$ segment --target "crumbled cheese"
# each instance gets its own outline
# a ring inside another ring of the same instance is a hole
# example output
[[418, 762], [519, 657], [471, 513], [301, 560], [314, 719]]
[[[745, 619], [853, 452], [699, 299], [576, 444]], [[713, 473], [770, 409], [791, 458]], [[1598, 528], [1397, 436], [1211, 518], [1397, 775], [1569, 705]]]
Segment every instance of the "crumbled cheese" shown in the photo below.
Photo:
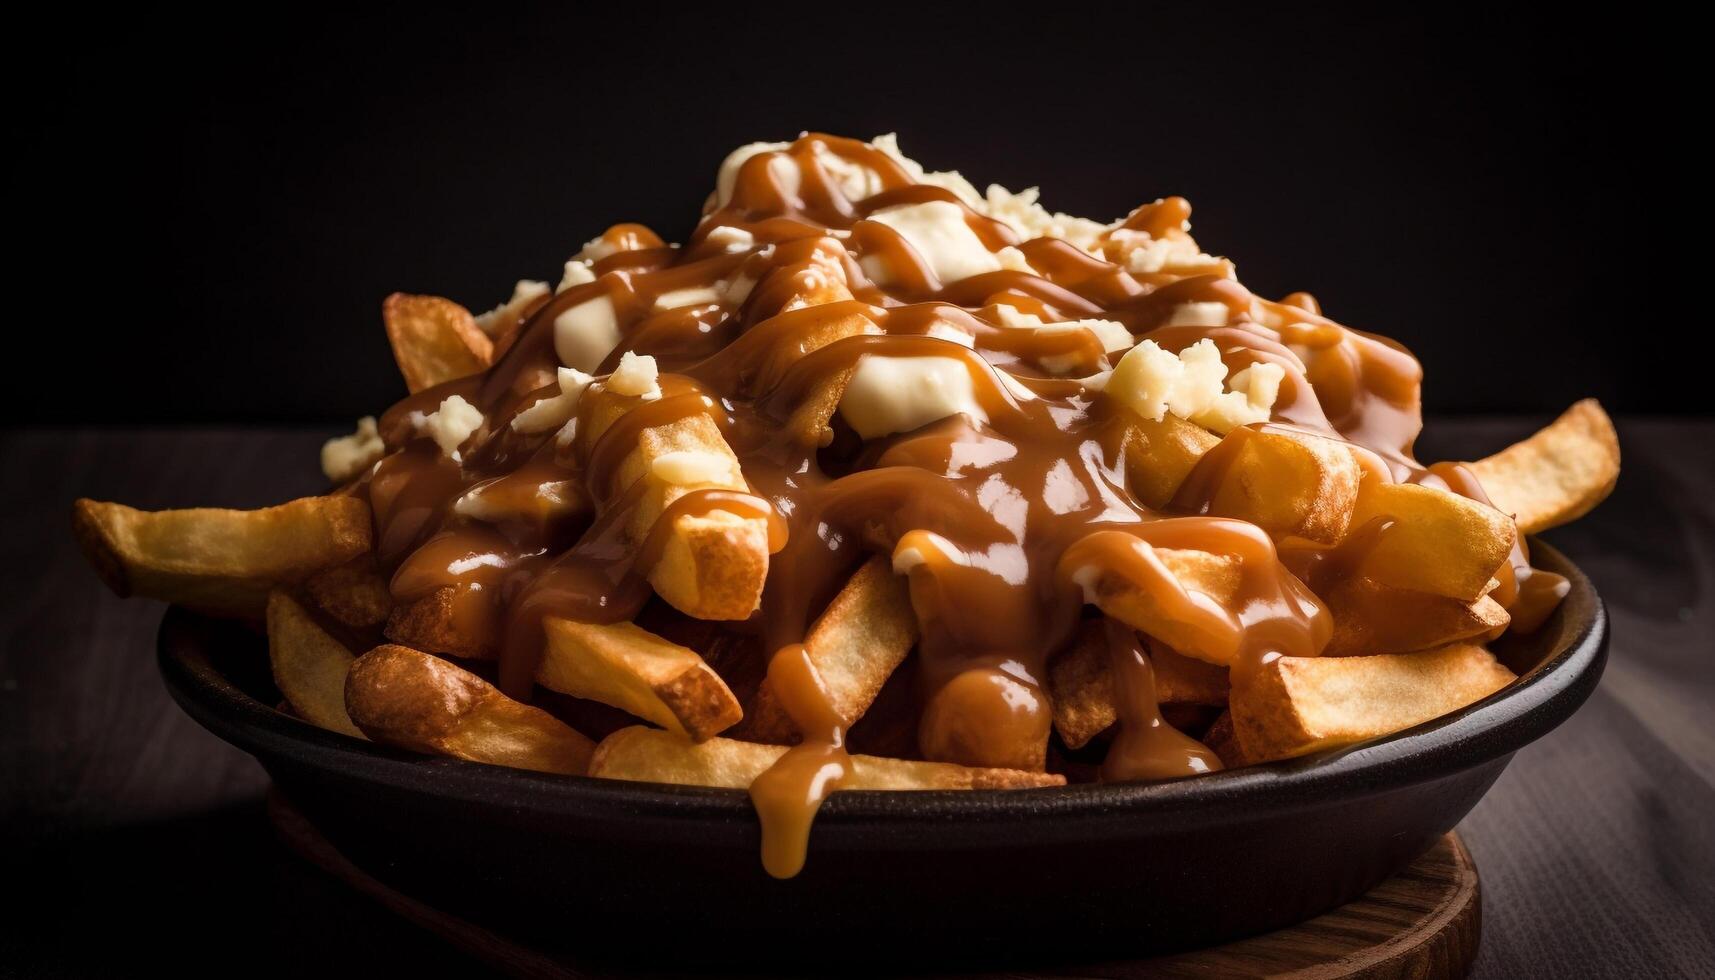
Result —
[[480, 411], [459, 395], [452, 395], [442, 401], [435, 412], [426, 414], [420, 411], [413, 411], [408, 419], [417, 431], [430, 437], [441, 449], [443, 453], [456, 461], [463, 461], [458, 448], [483, 425], [484, 417]]
[[653, 400], [662, 397], [658, 381], [658, 369], [654, 357], [627, 351], [623, 355], [615, 370], [608, 378], [606, 385], [607, 390], [620, 395], [641, 397], [645, 400]]
[[563, 292], [568, 289], [596, 281], [597, 277], [593, 271], [591, 262], [577, 259], [571, 259], [565, 263], [563, 277], [557, 288], [556, 292]]
[[519, 280], [515, 285], [511, 298], [493, 309], [475, 317], [475, 322], [484, 333], [491, 336], [520, 317], [525, 307], [532, 301], [548, 292], [548, 285], [544, 282], [529, 280]]
[[556, 370], [559, 390], [556, 395], [541, 399], [517, 414], [511, 421], [511, 428], [521, 433], [530, 434], [543, 432], [564, 426], [573, 416], [578, 402], [583, 392], [593, 380], [591, 375], [573, 368], [560, 367]]
[[1208, 301], [1194, 301], [1180, 304], [1173, 309], [1164, 325], [1173, 326], [1217, 327], [1227, 325], [1231, 317], [1231, 311], [1225, 303]]
[[586, 242], [575, 258], [592, 264], [610, 256], [618, 253], [622, 250], [618, 244], [608, 239], [605, 233]]
[[1127, 271], [1134, 274], [1155, 274], [1169, 268], [1184, 272], [1215, 272], [1224, 268], [1223, 260], [1202, 252], [1193, 240], [1187, 237], [1155, 238], [1143, 232], [1128, 230], [1119, 230], [1112, 233], [1113, 238], [1123, 243], [1121, 254]]
[[731, 200], [738, 173], [745, 163], [755, 156], [767, 152], [778, 152], [789, 148], [790, 144], [783, 142], [755, 142], [741, 146], [729, 153], [720, 166], [717, 175], [715, 198], [716, 206], [724, 206]]
[[1000, 260], [989, 250], [966, 222], [966, 211], [958, 205], [945, 201], [929, 201], [885, 208], [870, 215], [868, 220], [885, 225], [897, 232], [929, 267], [936, 277], [944, 284], [1000, 269]]
[[710, 243], [728, 252], [745, 251], [755, 247], [754, 235], [746, 230], [724, 225], [720, 225], [710, 230], [704, 238], [705, 243]]
[[587, 372], [594, 372], [621, 341], [616, 312], [610, 296], [602, 295], [574, 306], [559, 314], [554, 321], [554, 341], [556, 354], [561, 364]]
[[665, 453], [655, 458], [651, 465], [652, 475], [670, 485], [684, 487], [708, 486], [742, 486], [743, 481], [736, 462], [730, 457], [711, 452], [698, 450], [684, 450]]
[[1115, 226], [1085, 218], [1049, 211], [1038, 203], [1039, 189], [1034, 186], [1015, 193], [997, 184], [990, 184], [978, 210], [990, 217], [1010, 224], [1028, 238], [1055, 238], [1064, 240], [1086, 251], [1095, 252], [1099, 237]]
[[879, 136], [871, 141], [871, 145], [892, 157], [915, 182], [941, 187], [952, 191], [969, 206], [980, 209], [983, 199], [974, 186], [957, 171], [941, 172], [928, 172], [919, 162], [904, 155], [898, 145], [897, 134], [890, 133]]
[[1024, 253], [1018, 248], [1014, 246], [1005, 246], [996, 253], [996, 257], [1002, 269], [1036, 275], [1037, 271], [1029, 262]]
[[906, 432], [954, 414], [964, 414], [981, 422], [988, 418], [976, 400], [973, 381], [965, 361], [955, 357], [923, 356], [893, 357], [866, 354], [860, 358], [841, 399], [839, 413], [862, 438], [869, 439], [899, 432]]
[[658, 296], [653, 305], [653, 309], [658, 312], [685, 307], [721, 303], [724, 293], [724, 288], [710, 287], [690, 287], [682, 289], [669, 291]]
[[1168, 412], [1222, 434], [1239, 425], [1268, 420], [1284, 371], [1279, 366], [1261, 361], [1234, 377], [1235, 391], [1222, 390], [1227, 371], [1213, 342], [1205, 338], [1174, 355], [1148, 339], [1134, 347], [1121, 360], [1103, 386], [1106, 393], [1117, 398], [1144, 418], [1158, 421]]
[[1050, 323], [1044, 321], [1037, 315], [1020, 311], [1012, 306], [1001, 304], [995, 308], [1000, 325], [1009, 328], [1054, 331], [1081, 329], [1090, 331], [1102, 345], [1104, 352], [1130, 348], [1135, 340], [1125, 325], [1115, 321], [1091, 318]]
[[377, 420], [372, 415], [359, 419], [354, 434], [328, 440], [322, 448], [320, 458], [323, 471], [330, 481], [337, 484], [346, 482], [380, 459], [385, 454], [385, 447], [378, 431]]

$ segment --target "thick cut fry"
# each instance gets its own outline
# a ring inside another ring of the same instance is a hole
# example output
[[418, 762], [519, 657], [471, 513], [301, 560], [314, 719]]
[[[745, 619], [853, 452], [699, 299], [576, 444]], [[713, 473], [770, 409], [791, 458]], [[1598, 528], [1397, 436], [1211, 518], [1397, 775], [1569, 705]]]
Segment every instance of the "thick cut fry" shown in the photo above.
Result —
[[1357, 528], [1383, 517], [1393, 524], [1378, 536], [1357, 570], [1382, 585], [1472, 601], [1484, 594], [1491, 579], [1510, 554], [1516, 531], [1510, 518], [1494, 508], [1433, 486], [1391, 483], [1365, 479], [1352, 524]]
[[1279, 658], [1266, 665], [1255, 677], [1233, 689], [1231, 706], [1234, 728], [1246, 757], [1256, 761], [1286, 758], [1391, 734], [1462, 708], [1503, 688], [1517, 678], [1480, 645], [1456, 644], [1430, 651], [1360, 657]]
[[545, 621], [546, 649], [536, 680], [549, 689], [611, 705], [697, 741], [705, 740], [736, 723], [743, 714], [739, 702], [721, 679], [695, 651], [670, 642], [630, 623], [593, 624], [550, 618]]
[[477, 325], [470, 312], [458, 304], [441, 297], [394, 293], [383, 302], [383, 319], [396, 361], [409, 390], [413, 393], [486, 370], [492, 360], [493, 344]]
[[1343, 443], [1309, 434], [1283, 431], [1239, 429], [1225, 437], [1237, 444], [1212, 451], [1204, 465], [1219, 465], [1210, 489], [1208, 514], [1242, 519], [1258, 525], [1275, 538], [1297, 537], [1327, 545], [1341, 541], [1350, 526], [1360, 484], [1360, 468], [1350, 449]]
[[[863, 717], [893, 671], [904, 661], [917, 639], [918, 629], [905, 578], [895, 575], [889, 561], [879, 557], [870, 559], [856, 572], [816, 622], [804, 644], [830, 698], [832, 705], [849, 726]], [[796, 743], [801, 737], [765, 679], [742, 726], [743, 738], [782, 745]]]
[[1219, 756], [1225, 768], [1231, 769], [1253, 764], [1256, 760], [1247, 757], [1237, 739], [1231, 711], [1222, 711], [1200, 740]]
[[1116, 411], [1126, 411], [1128, 424], [1122, 441], [1128, 487], [1140, 502], [1153, 509], [1165, 508], [1202, 457], [1220, 442], [1220, 438], [1202, 427], [1171, 414], [1164, 414], [1160, 421], [1147, 420], [1110, 401]]
[[428, 652], [475, 659], [486, 659], [496, 656], [492, 634], [468, 628], [468, 617], [461, 616], [457, 608], [464, 598], [456, 586], [443, 586], [426, 595], [394, 606], [384, 628], [384, 635], [393, 642]]
[[[1114, 700], [1111, 665], [1105, 630], [1099, 620], [1084, 624], [1074, 645], [1054, 660], [1048, 676], [1055, 729], [1068, 747], [1077, 750], [1118, 720]], [[1163, 644], [1152, 643], [1149, 650], [1159, 705], [1224, 705], [1228, 699], [1228, 669], [1177, 653]]]
[[1338, 583], [1323, 597], [1334, 621], [1334, 632], [1322, 656], [1348, 656], [1408, 652], [1442, 646], [1462, 640], [1485, 643], [1503, 632], [1511, 620], [1506, 610], [1486, 594], [1471, 603], [1434, 594], [1389, 588], [1360, 575]]
[[[673, 517], [657, 560], [648, 571], [648, 579], [659, 596], [686, 614], [704, 620], [740, 620], [748, 618], [758, 606], [767, 572], [769, 552], [768, 523], [763, 519], [718, 509], [703, 513], [684, 513]], [[629, 537], [641, 546], [668, 508], [683, 495], [702, 488], [749, 492], [737, 459], [716, 424], [706, 415], [699, 414], [640, 431], [636, 445], [618, 465], [612, 489], [622, 489], [642, 480], [641, 494], [628, 526]], [[597, 402], [589, 417], [591, 442], [640, 401], [636, 399], [607, 397]], [[672, 454], [677, 459], [700, 460], [695, 481], [686, 482], [655, 463]]]
[[306, 497], [278, 506], [251, 511], [206, 508], [144, 512], [118, 504], [79, 499], [74, 505], [73, 526], [81, 547], [102, 578], [119, 596], [141, 595], [177, 603], [209, 614], [257, 618], [263, 614], [269, 590], [278, 585], [296, 583], [315, 572], [346, 562], [370, 551], [372, 534], [368, 504], [353, 496]]
[[270, 662], [275, 683], [297, 716], [321, 728], [361, 738], [365, 737], [353, 723], [346, 709], [344, 695], [346, 677], [355, 657], [344, 645], [321, 628], [296, 601], [284, 592], [276, 591], [269, 596], [266, 615]]
[[[1085, 584], [1086, 599], [1107, 614], [1141, 632], [1158, 639], [1180, 652], [1223, 665], [1218, 653], [1207, 649], [1201, 634], [1181, 621], [1173, 609], [1163, 606], [1154, 595], [1122, 575], [1102, 571]], [[1240, 560], [1235, 556], [1183, 549], [1155, 548], [1153, 553], [1187, 593], [1200, 593], [1219, 606], [1230, 607], [1241, 586]]]
[[311, 575], [303, 584], [304, 593], [317, 608], [338, 622], [357, 629], [371, 628], [387, 621], [393, 605], [386, 578], [381, 575], [372, 556], [366, 555], [349, 562]]
[[1586, 399], [1576, 403], [1551, 424], [1525, 440], [1469, 466], [1497, 509], [1513, 515], [1522, 534], [1534, 534], [1579, 518], [1608, 496], [1618, 479], [1621, 452], [1612, 422], [1595, 399]]
[[564, 774], [582, 774], [587, 770], [594, 743], [545, 711], [513, 701], [483, 679], [450, 663], [406, 647], [384, 644], [358, 658], [351, 666], [345, 688], [346, 707], [357, 726], [376, 741], [416, 751], [517, 768]]
[[[696, 744], [670, 732], [636, 726], [615, 731], [600, 743], [591, 762], [590, 775], [604, 778], [747, 789], [753, 780], [789, 750], [785, 747], [719, 738]], [[853, 755], [851, 776], [840, 788], [847, 790], [927, 790], [1010, 789], [1065, 785], [1062, 775], [1002, 769], [965, 767], [954, 764]]]

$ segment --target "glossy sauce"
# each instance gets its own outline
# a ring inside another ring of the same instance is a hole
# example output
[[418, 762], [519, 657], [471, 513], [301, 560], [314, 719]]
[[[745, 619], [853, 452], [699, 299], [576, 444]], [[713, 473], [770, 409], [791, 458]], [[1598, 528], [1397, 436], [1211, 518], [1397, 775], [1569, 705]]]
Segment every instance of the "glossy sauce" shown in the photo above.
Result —
[[[389, 412], [381, 427], [392, 454], [365, 481], [396, 596], [403, 602], [452, 587], [458, 624], [500, 658], [500, 685], [510, 696], [529, 699], [548, 615], [601, 623], [633, 619], [650, 595], [646, 577], [675, 515], [719, 511], [769, 521], [771, 556], [761, 607], [751, 621], [717, 627], [761, 636], [770, 686], [804, 738], [750, 788], [764, 829], [764, 867], [779, 877], [798, 872], [815, 810], [850, 774], [846, 729], [802, 645], [819, 603], [871, 552], [901, 557], [920, 627], [918, 747], [926, 759], [1041, 770], [1050, 731], [1046, 667], [1077, 633], [1086, 599], [1079, 579], [1091, 569], [1126, 581], [1174, 614], [1178, 651], [1232, 666], [1235, 684], [1275, 656], [1317, 656], [1333, 631], [1318, 582], [1356, 567], [1354, 555], [1387, 529], [1356, 529], [1349, 544], [1326, 553], [1283, 552], [1255, 525], [1204, 515], [1225, 463], [1252, 432], [1278, 425], [1350, 442], [1380, 479], [1433, 482], [1481, 500], [1469, 471], [1424, 469], [1410, 455], [1420, 424], [1421, 367], [1402, 347], [1329, 321], [1306, 293], [1268, 303], [1226, 275], [1125, 272], [1127, 240], [1182, 236], [1190, 205], [1174, 197], [1141, 208], [1088, 251], [1055, 239], [1022, 240], [1016, 228], [967, 208], [951, 189], [914, 182], [894, 157], [866, 143], [812, 134], [781, 150], [752, 155], [680, 248], [633, 224], [604, 234], [595, 279], [537, 304], [488, 373], [417, 394]], [[1165, 512], [1146, 509], [1127, 489], [1124, 445], [1130, 418], [1090, 381], [1113, 360], [1089, 331], [1011, 329], [998, 315], [1003, 304], [1052, 322], [1098, 316], [1175, 352], [1207, 338], [1231, 372], [1265, 361], [1286, 371], [1271, 423], [1236, 430], [1204, 457]], [[603, 295], [612, 303], [622, 338], [600, 368], [609, 371], [627, 349], [654, 355], [662, 371], [659, 399], [624, 399], [595, 385], [582, 397], [569, 439], [513, 433], [508, 419], [555, 389], [554, 321], [562, 312]], [[804, 414], [869, 356], [950, 358], [964, 367], [981, 417], [957, 415], [863, 443], [838, 416], [806, 420]], [[1120, 721], [1101, 778], [1176, 778], [1219, 768], [1215, 754], [1162, 721], [1144, 641], [1113, 621], [1106, 626]], [[628, 532], [642, 489], [617, 484], [626, 459], [646, 431], [702, 415], [714, 422], [739, 460], [749, 491], [699, 490], [679, 496], [642, 539]], [[899, 231], [867, 217], [884, 208], [945, 201], [962, 208], [969, 233], [990, 253], [1016, 245], [1036, 272], [1000, 268], [945, 283]], [[407, 419], [452, 393], [470, 399], [487, 419], [455, 464], [413, 433]], [[1240, 593], [1229, 604], [1183, 589], [1155, 555], [1155, 548], [1198, 549], [1239, 559]], [[1553, 582], [1531, 570], [1520, 545], [1497, 593], [1522, 621], [1552, 608]], [[1202, 327], [1174, 321], [1187, 304], [1219, 304], [1225, 323]], [[473, 488], [504, 517], [471, 518], [453, 504]], [[718, 300], [658, 310], [660, 297], [697, 288]], [[872, 193], [849, 197], [840, 176], [857, 167]], [[747, 234], [751, 244], [728, 249], [711, 233], [723, 227]]]

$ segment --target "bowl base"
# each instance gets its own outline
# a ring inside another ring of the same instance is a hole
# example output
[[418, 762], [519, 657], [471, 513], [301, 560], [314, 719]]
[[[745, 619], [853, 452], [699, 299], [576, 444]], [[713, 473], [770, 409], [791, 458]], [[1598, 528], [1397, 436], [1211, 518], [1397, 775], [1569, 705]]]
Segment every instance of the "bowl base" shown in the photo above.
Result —
[[[1433, 979], [1465, 977], [1475, 958], [1480, 940], [1480, 886], [1476, 867], [1457, 834], [1449, 833], [1413, 863], [1354, 901], [1295, 926], [1206, 949], [1133, 960], [1068, 963], [1056, 967], [1037, 964], [1003, 973], [1008, 978], [1079, 976], [1127, 977], [1292, 976], [1320, 978], [1407, 976]], [[588, 959], [538, 951], [487, 927], [446, 912], [390, 886], [350, 860], [276, 787], [270, 794], [268, 812], [280, 839], [301, 857], [398, 916], [430, 932], [464, 952], [511, 975], [538, 977], [581, 977], [605, 973], [620, 963], [614, 951], [593, 951]], [[648, 968], [648, 963], [624, 963], [629, 968]]]

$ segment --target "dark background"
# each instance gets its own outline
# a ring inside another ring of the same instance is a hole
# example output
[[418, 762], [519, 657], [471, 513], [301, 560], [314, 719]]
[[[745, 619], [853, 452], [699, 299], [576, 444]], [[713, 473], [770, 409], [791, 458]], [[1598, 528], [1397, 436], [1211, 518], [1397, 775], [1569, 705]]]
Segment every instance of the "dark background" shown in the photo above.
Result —
[[8, 66], [23, 136], [13, 155], [17, 235], [30, 246], [12, 281], [25, 328], [48, 348], [30, 379], [65, 387], [64, 366], [98, 361], [115, 373], [106, 383], [76, 383], [77, 398], [27, 398], [12, 422], [342, 422], [402, 396], [379, 323], [379, 300], [391, 290], [443, 293], [479, 311], [503, 299], [517, 277], [557, 279], [561, 261], [610, 223], [639, 219], [676, 241], [690, 229], [722, 155], [739, 143], [818, 129], [861, 137], [898, 130], [906, 152], [933, 168], [960, 168], [978, 184], [1041, 185], [1049, 207], [1106, 219], [1166, 193], [1189, 196], [1200, 243], [1237, 260], [1243, 281], [1265, 296], [1309, 289], [1338, 320], [1402, 339], [1425, 361], [1429, 412], [1550, 411], [1592, 393], [1618, 413], [1706, 411], [1707, 397], [1675, 369], [1694, 350], [1644, 341], [1702, 311], [1695, 268], [1664, 230], [1689, 225], [1690, 190], [1693, 70], [1681, 31], [1636, 6], [1602, 18], [1488, 10], [1418, 16], [1379, 10], [1311, 13], [1226, 6], [1048, 6], [1026, 13], [837, 5], [825, 15], [721, 3], [690, 12], [639, 4], [622, 14], [578, 6], [310, 14], [299, 8], [251, 8], [249, 23], [58, 13]]

